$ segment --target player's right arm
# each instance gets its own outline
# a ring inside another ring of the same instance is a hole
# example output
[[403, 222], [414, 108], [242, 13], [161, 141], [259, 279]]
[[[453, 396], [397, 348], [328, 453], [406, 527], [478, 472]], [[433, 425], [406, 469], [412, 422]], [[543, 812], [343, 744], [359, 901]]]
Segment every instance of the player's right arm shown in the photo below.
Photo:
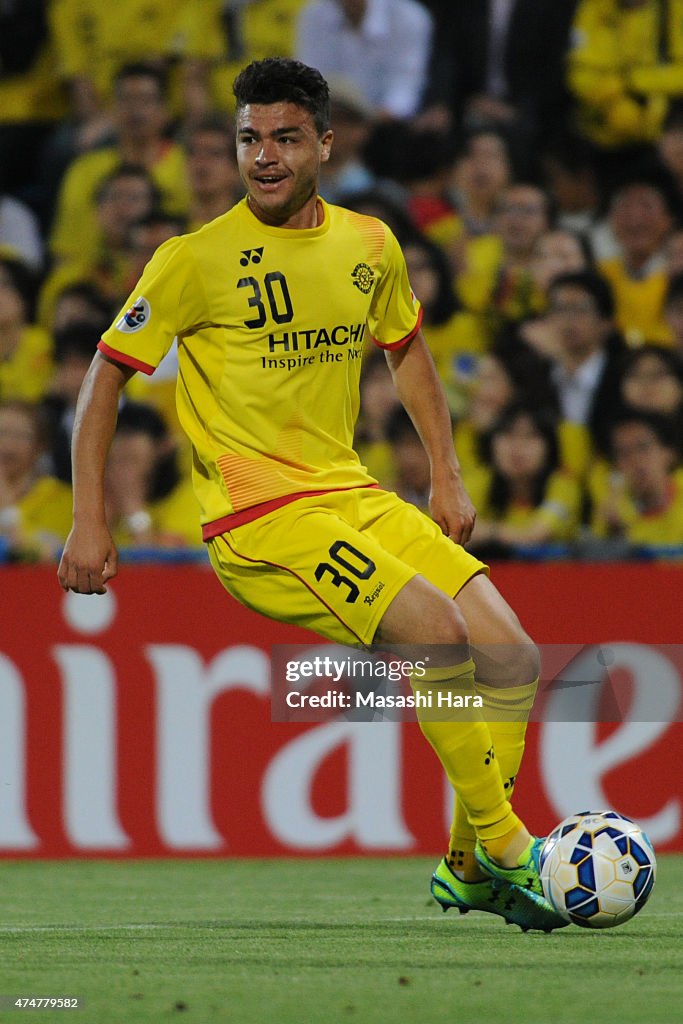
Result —
[[73, 525], [65, 545], [58, 571], [59, 582], [63, 589], [85, 594], [105, 594], [107, 581], [117, 574], [117, 554], [106, 521], [104, 495], [104, 477], [107, 457], [116, 426], [121, 391], [135, 371], [96, 353], [79, 394], [72, 440], [72, 459], [74, 500]]

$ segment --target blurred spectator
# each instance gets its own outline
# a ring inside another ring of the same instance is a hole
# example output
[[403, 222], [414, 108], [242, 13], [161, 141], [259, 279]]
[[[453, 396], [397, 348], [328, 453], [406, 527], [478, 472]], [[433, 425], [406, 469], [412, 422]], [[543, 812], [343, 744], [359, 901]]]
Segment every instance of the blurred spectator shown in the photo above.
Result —
[[482, 466], [482, 452], [486, 437], [506, 408], [513, 403], [523, 403], [537, 407], [554, 407], [557, 401], [550, 375], [550, 364], [525, 345], [498, 343], [476, 362], [473, 374], [462, 381], [463, 388], [470, 396], [465, 416], [458, 421], [454, 431], [455, 446], [467, 482], [469, 470]]
[[202, 121], [189, 130], [186, 141], [186, 156], [188, 180], [191, 196], [188, 219], [190, 230], [195, 230], [229, 210], [245, 193], [237, 170], [234, 127], [223, 117], [215, 117]]
[[31, 272], [20, 261], [0, 257], [0, 401], [11, 399], [20, 399], [31, 402], [41, 398], [52, 373], [52, 341], [48, 334], [34, 323], [35, 280]]
[[674, 346], [679, 355], [683, 358], [683, 270], [671, 278], [668, 285], [665, 303], [665, 316], [671, 335]]
[[580, 135], [565, 128], [559, 128], [544, 148], [541, 158], [544, 182], [555, 207], [555, 222], [558, 227], [578, 234], [589, 241], [594, 252], [598, 255], [611, 255], [615, 247], [612, 239], [606, 252], [602, 251], [595, 235], [601, 211], [601, 199], [592, 146]]
[[589, 269], [591, 265], [586, 242], [569, 231], [553, 229], [540, 236], [534, 248], [530, 270], [536, 290], [543, 300], [544, 315], [528, 319], [517, 327], [518, 336], [543, 356], [556, 357], [559, 353], [559, 342], [553, 318], [545, 315], [549, 288], [551, 281], [560, 274]]
[[331, 102], [331, 125], [335, 134], [329, 160], [321, 166], [320, 193], [325, 200], [331, 203], [337, 203], [340, 195], [348, 196], [371, 189], [375, 183], [374, 176], [364, 162], [363, 150], [370, 133], [374, 116], [374, 112], [352, 79], [335, 76], [329, 79]]
[[426, 81], [432, 31], [432, 20], [428, 11], [415, 0], [311, 0], [302, 9], [298, 23], [295, 56], [303, 62], [318, 68], [325, 77], [339, 75], [353, 79], [368, 103], [381, 116], [393, 118], [409, 118], [418, 111]]
[[209, 71], [211, 64], [222, 55], [223, 43], [219, 13], [214, 2], [189, 3], [185, 0], [121, 0], [111, 5], [99, 0], [60, 0], [52, 5], [51, 28], [59, 56], [60, 76], [70, 87], [72, 109], [80, 129], [78, 149], [89, 148], [109, 126], [108, 112], [116, 77], [124, 65], [143, 60], [163, 70], [177, 69], [178, 108], [185, 116], [194, 117], [203, 115], [211, 107]]
[[454, 177], [455, 188], [454, 193], [455, 202], [467, 236], [472, 237], [489, 234], [494, 230], [495, 216], [502, 193], [511, 181], [511, 167], [507, 144], [502, 133], [486, 129], [478, 129], [468, 134], [463, 151], [457, 160]]
[[547, 295], [548, 288], [553, 278], [563, 273], [586, 269], [590, 263], [590, 258], [587, 245], [571, 231], [560, 229], [551, 229], [538, 238], [532, 252], [531, 273], [536, 286], [543, 295]]
[[68, 285], [81, 280], [89, 280], [113, 307], [119, 307], [130, 290], [130, 283], [134, 275], [130, 245], [130, 232], [133, 225], [152, 211], [159, 200], [159, 192], [150, 173], [137, 165], [121, 165], [108, 174], [98, 185], [95, 192], [94, 250], [66, 260], [56, 266], [43, 285], [40, 298], [39, 319], [42, 324], [48, 324], [53, 316], [56, 296]]
[[92, 323], [75, 323], [54, 333], [54, 372], [41, 406], [48, 429], [50, 465], [53, 476], [71, 485], [71, 441], [77, 400], [83, 380], [95, 354], [102, 331], [109, 325], [105, 322], [99, 325]]
[[66, 538], [71, 525], [72, 504], [71, 489], [65, 483], [43, 473], [43, 459], [47, 444], [46, 432], [40, 410], [32, 404], [15, 400], [0, 403], [0, 550], [5, 558], [15, 561], [42, 561], [54, 559]]
[[486, 338], [478, 318], [461, 308], [454, 293], [450, 265], [442, 249], [428, 238], [417, 234], [404, 243], [403, 249], [412, 289], [422, 305], [423, 313], [422, 330], [435, 362], [438, 371], [447, 389], [452, 388], [454, 375], [459, 358], [471, 359], [486, 349]]
[[621, 150], [654, 143], [660, 135], [669, 105], [669, 98], [680, 94], [683, 77], [683, 24], [676, 0], [671, 4], [653, 0], [580, 0], [574, 23], [568, 69], [568, 84], [578, 104], [577, 126], [603, 153], [616, 152], [616, 159], [603, 158], [602, 165], [608, 181], [623, 174]]
[[55, 50], [47, 31], [47, 16], [49, 10], [62, 0], [21, 0], [16, 2], [0, 4], [0, 177], [7, 192], [29, 203], [37, 210], [43, 200], [37, 190], [42, 151], [47, 138], [67, 110], [66, 95], [57, 82], [57, 68]]
[[162, 73], [148, 65], [125, 65], [116, 77], [113, 117], [116, 129], [116, 143], [79, 156], [70, 166], [62, 183], [50, 243], [53, 256], [58, 260], [90, 261], [97, 254], [98, 232], [95, 204], [98, 187], [115, 168], [122, 164], [135, 166], [148, 172], [159, 190], [163, 207], [171, 212], [186, 214], [190, 200], [186, 177], [185, 158], [183, 148], [166, 136], [170, 115], [166, 99], [165, 79]]
[[620, 255], [598, 262], [599, 271], [610, 281], [614, 295], [616, 323], [630, 344], [639, 344], [645, 341], [669, 341], [669, 332], [663, 314], [664, 302], [667, 284], [664, 244], [673, 224], [671, 205], [666, 184], [653, 174], [651, 177], [639, 176], [619, 186], [612, 194], [609, 214], [610, 224], [621, 249]]
[[199, 521], [199, 509], [190, 481], [181, 477], [177, 464], [175, 442], [169, 434], [163, 419], [154, 409], [143, 404], [128, 402], [120, 410], [116, 433], [110, 451], [105, 480], [105, 500], [108, 524], [116, 543], [122, 546], [202, 546]]
[[391, 487], [400, 497], [428, 513], [431, 488], [431, 470], [429, 459], [416, 429], [407, 412], [402, 405], [398, 405], [391, 413], [387, 422], [386, 431], [391, 451], [395, 475]]
[[683, 355], [668, 348], [654, 345], [647, 345], [627, 353], [622, 367], [621, 388], [622, 401], [626, 407], [638, 411], [652, 412], [666, 417], [674, 425], [676, 445], [679, 455], [683, 455]]
[[51, 329], [54, 334], [75, 324], [92, 324], [105, 329], [111, 321], [114, 312], [106, 299], [90, 281], [79, 280], [63, 288], [56, 297], [51, 325]]
[[354, 447], [370, 474], [378, 480], [382, 486], [390, 487], [394, 476], [393, 460], [387, 437], [387, 426], [390, 415], [401, 406], [384, 352], [373, 346], [364, 360], [360, 384], [360, 412], [356, 427]]
[[474, 550], [523, 548], [575, 539], [581, 508], [581, 489], [573, 476], [560, 468], [559, 446], [554, 415], [541, 407], [514, 403], [501, 414], [488, 437], [486, 447], [489, 472], [468, 479], [468, 490], [479, 511], [470, 544]]
[[604, 445], [608, 426], [619, 404], [620, 365], [626, 347], [614, 328], [614, 302], [608, 281], [592, 271], [579, 271], [556, 277], [549, 286], [549, 311], [558, 340], [558, 353], [553, 362], [552, 378], [557, 389], [563, 420], [586, 427], [598, 447]]
[[451, 185], [455, 167], [456, 149], [453, 138], [442, 132], [402, 125], [394, 125], [389, 129], [395, 134], [397, 141], [391, 173], [406, 190], [406, 208], [411, 218], [420, 230], [426, 232], [440, 244], [463, 235], [463, 229], [451, 194]]
[[611, 473], [604, 477], [602, 492], [597, 495], [591, 527], [596, 537], [625, 539], [631, 545], [653, 547], [683, 545], [683, 475], [675, 472], [677, 460], [672, 424], [666, 418], [653, 413], [633, 411], [624, 413], [612, 427], [610, 433]]
[[563, 60], [568, 42], [568, 33], [576, 0], [506, 0], [450, 0], [437, 5], [435, 38], [426, 103], [429, 121], [444, 126], [463, 125], [467, 128], [486, 128], [504, 131], [510, 142], [518, 172], [526, 174], [533, 170], [532, 158], [538, 144], [562, 118], [566, 103], [563, 75]]
[[496, 215], [496, 233], [471, 240], [465, 248], [465, 268], [457, 279], [457, 291], [464, 305], [473, 312], [482, 314], [493, 339], [504, 324], [516, 322], [538, 313], [543, 308], [543, 299], [535, 287], [531, 269], [534, 250], [539, 238], [548, 230], [550, 221], [547, 195], [538, 187], [532, 184], [518, 183], [509, 186], [502, 194]]

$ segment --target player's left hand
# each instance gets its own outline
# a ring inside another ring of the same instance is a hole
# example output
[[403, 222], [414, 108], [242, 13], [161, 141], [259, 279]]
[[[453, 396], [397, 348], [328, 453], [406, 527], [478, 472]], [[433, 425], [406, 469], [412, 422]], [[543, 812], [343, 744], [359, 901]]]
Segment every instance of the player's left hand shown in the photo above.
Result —
[[432, 485], [430, 499], [430, 511], [433, 519], [446, 535], [459, 544], [464, 545], [470, 539], [476, 519], [476, 510], [466, 490], [460, 475], [449, 467], [447, 471], [432, 474]]

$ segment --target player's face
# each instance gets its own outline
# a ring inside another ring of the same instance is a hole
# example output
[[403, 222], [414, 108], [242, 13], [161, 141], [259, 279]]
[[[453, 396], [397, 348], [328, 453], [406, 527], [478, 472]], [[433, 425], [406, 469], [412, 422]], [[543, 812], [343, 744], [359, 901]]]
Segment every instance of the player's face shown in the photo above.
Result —
[[331, 130], [319, 137], [312, 115], [306, 110], [287, 101], [268, 105], [251, 104], [239, 109], [237, 117], [237, 158], [240, 175], [247, 191], [252, 212], [265, 223], [296, 228], [315, 226], [316, 202], [320, 164], [329, 158], [332, 139]]

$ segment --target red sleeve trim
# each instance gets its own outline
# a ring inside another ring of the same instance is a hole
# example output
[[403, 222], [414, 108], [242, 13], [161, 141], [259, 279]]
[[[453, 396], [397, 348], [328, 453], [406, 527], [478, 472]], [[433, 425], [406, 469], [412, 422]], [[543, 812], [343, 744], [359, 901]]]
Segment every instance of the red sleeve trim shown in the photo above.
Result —
[[378, 340], [371, 336], [374, 343], [379, 347], [386, 350], [395, 350], [401, 348], [414, 338], [421, 326], [423, 318], [423, 309], [421, 305], [418, 312], [417, 322], [411, 332], [403, 338], [396, 342], [389, 344], [383, 344]]
[[156, 367], [150, 365], [129, 355], [120, 352], [110, 347], [103, 340], [99, 340], [97, 347], [102, 353], [115, 361], [124, 364], [148, 375], [152, 375], [155, 371]]

